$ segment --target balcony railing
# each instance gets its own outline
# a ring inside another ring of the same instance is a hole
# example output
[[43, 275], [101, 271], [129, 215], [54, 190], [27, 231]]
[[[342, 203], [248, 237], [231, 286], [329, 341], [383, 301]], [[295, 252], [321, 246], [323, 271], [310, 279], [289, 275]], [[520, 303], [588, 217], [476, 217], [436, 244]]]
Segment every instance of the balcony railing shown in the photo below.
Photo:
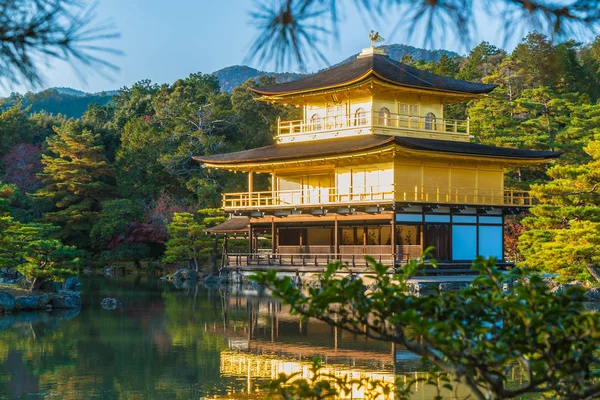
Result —
[[389, 203], [394, 202], [456, 204], [476, 205], [513, 206], [529, 206], [533, 205], [533, 200], [527, 191], [507, 190], [487, 190], [467, 188], [432, 187], [405, 185], [388, 185], [384, 186], [367, 186], [343, 188], [318, 188], [293, 190], [229, 193], [223, 194], [223, 209], [228, 210], [243, 210], [280, 209], [300, 207], [341, 206], [363, 205]]
[[338, 115], [325, 118], [313, 118], [309, 120], [278, 121], [278, 135], [292, 135], [311, 134], [339, 129], [354, 128], [376, 127], [420, 131], [469, 135], [469, 120], [459, 120], [438, 118], [431, 116], [419, 116], [388, 113], [384, 113], [376, 111], [369, 112], [367, 111], [357, 113], [350, 115]]

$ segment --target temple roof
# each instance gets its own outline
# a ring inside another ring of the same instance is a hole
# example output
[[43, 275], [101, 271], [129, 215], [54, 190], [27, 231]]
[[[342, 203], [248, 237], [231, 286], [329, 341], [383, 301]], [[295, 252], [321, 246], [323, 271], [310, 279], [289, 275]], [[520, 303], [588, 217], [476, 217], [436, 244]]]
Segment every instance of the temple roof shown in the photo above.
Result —
[[382, 54], [373, 54], [366, 56], [362, 56], [348, 62], [297, 80], [270, 86], [251, 89], [257, 93], [263, 95], [281, 95], [319, 90], [342, 86], [363, 81], [371, 77], [375, 77], [383, 81], [394, 85], [436, 91], [442, 91], [456, 93], [481, 94], [490, 93], [497, 85], [482, 84], [458, 80], [428, 72], [393, 60]]
[[502, 158], [532, 160], [539, 160], [557, 158], [562, 152], [527, 150], [492, 146], [466, 142], [440, 140], [378, 135], [369, 135], [358, 136], [291, 143], [281, 143], [253, 149], [224, 154], [193, 157], [196, 161], [213, 165], [217, 165], [270, 162], [350, 154], [396, 145], [407, 149], [420, 151], [495, 158]]
[[250, 221], [248, 217], [232, 217], [226, 221], [214, 227], [208, 228], [206, 230], [207, 233], [214, 233], [212, 234], [221, 233], [246, 233], [249, 231], [249, 227]]

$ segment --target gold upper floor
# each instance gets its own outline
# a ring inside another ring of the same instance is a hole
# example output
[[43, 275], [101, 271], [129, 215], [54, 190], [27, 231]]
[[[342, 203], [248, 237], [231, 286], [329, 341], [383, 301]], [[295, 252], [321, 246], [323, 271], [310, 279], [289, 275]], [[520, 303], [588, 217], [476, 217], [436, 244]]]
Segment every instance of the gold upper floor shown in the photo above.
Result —
[[470, 141], [468, 120], [447, 119], [444, 114], [444, 106], [484, 96], [496, 86], [457, 80], [418, 69], [391, 59], [373, 47], [364, 50], [356, 59], [295, 81], [253, 89], [259, 96], [258, 100], [303, 108], [302, 120], [290, 121], [279, 121], [276, 142], [283, 143], [358, 135], [366, 133], [447, 140]]
[[276, 142], [284, 143], [352, 136], [364, 134], [372, 134], [412, 137], [469, 142], [470, 138], [469, 119], [461, 120], [444, 118], [444, 104], [457, 101], [454, 97], [441, 93], [423, 93], [413, 90], [392, 89], [374, 83], [370, 85], [363, 85], [342, 91], [325, 91], [317, 95], [313, 94], [285, 100], [298, 107], [302, 107], [303, 119], [287, 121], [278, 120]]

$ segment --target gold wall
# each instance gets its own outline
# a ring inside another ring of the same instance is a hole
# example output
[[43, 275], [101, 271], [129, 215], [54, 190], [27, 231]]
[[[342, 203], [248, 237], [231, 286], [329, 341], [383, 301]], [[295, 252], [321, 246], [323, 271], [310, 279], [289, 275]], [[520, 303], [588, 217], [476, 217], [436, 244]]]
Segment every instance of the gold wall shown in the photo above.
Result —
[[462, 203], [489, 203], [502, 199], [504, 186], [504, 171], [502, 161], [492, 162], [482, 160], [453, 158], [441, 159], [400, 153], [392, 160], [391, 156], [383, 157], [379, 162], [364, 162], [359, 158], [322, 166], [309, 166], [286, 169], [279, 169], [274, 172], [275, 191], [280, 191], [279, 195], [286, 204], [314, 204], [330, 202], [342, 202], [356, 200], [352, 195], [395, 192], [397, 201], [432, 201]]

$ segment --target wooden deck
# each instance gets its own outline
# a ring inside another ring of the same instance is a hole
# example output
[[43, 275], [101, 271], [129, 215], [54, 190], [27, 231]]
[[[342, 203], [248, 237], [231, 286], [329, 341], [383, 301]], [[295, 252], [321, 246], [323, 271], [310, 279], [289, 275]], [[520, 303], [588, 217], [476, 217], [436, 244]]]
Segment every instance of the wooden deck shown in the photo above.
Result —
[[[229, 258], [227, 264], [222, 267], [222, 272], [251, 272], [271, 270], [274, 269], [281, 272], [294, 274], [315, 273], [323, 273], [330, 262], [342, 261], [346, 265], [349, 273], [363, 273], [368, 269], [368, 265], [363, 256], [359, 257], [353, 257], [348, 260], [340, 256], [336, 257], [328, 257], [321, 255], [303, 258], [298, 255], [283, 257], [269, 255], [258, 258], [248, 258], [245, 256], [237, 255]], [[428, 265], [423, 271], [423, 275], [431, 276], [456, 275], [476, 275], [477, 271], [471, 270], [471, 263], [463, 262], [439, 262], [437, 268]], [[372, 256], [378, 261], [387, 265], [394, 265], [396, 270], [401, 270], [403, 265], [407, 262], [406, 258], [387, 255], [383, 256]], [[500, 268], [509, 268], [514, 264], [505, 262], [497, 262]]]

